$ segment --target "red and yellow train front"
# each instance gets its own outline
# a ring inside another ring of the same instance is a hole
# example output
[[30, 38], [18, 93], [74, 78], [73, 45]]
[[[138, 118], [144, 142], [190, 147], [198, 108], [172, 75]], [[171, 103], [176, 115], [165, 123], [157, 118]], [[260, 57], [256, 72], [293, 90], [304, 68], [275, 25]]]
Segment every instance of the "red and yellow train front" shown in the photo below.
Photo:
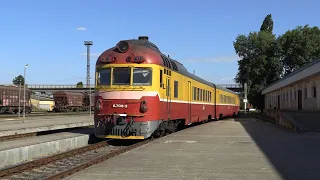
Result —
[[144, 139], [149, 137], [158, 127], [160, 123], [160, 103], [158, 91], [159, 83], [159, 65], [153, 64], [153, 60], [159, 58], [157, 54], [153, 49], [137, 44], [121, 41], [117, 46], [106, 51], [99, 57], [96, 66], [96, 78], [95, 101], [95, 114], [94, 118], [95, 126], [95, 135], [100, 138], [129, 139]]

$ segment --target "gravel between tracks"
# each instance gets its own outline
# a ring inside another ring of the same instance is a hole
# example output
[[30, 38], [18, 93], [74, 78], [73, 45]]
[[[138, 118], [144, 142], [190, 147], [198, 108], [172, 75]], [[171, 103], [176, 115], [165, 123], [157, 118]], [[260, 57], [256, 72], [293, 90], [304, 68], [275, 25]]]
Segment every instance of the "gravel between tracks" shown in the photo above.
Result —
[[61, 159], [34, 169], [15, 174], [10, 177], [5, 178], [8, 179], [38, 179], [45, 179], [55, 174], [61, 173], [67, 170], [71, 169], [100, 156], [106, 154], [107, 154], [120, 149], [124, 147], [111, 146], [109, 145], [110, 146], [100, 147], [102, 148], [92, 150], [84, 153], [69, 157]]

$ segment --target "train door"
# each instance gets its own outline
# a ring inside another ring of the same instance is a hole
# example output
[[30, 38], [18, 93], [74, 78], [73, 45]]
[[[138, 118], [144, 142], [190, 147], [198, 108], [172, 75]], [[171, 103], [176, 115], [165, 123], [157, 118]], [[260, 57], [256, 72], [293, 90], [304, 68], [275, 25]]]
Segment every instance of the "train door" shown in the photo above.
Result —
[[170, 77], [166, 77], [166, 106], [168, 121], [171, 117], [171, 88]]
[[192, 92], [192, 88], [191, 83], [192, 82], [188, 81], [188, 88], [187, 86], [188, 92], [188, 108], [187, 113], [188, 111], [188, 118], [187, 116], [188, 120], [187, 120], [189, 125], [190, 123], [191, 125], [191, 118], [192, 118], [191, 114], [192, 110], [191, 112], [191, 108], [192, 94], [193, 96]]

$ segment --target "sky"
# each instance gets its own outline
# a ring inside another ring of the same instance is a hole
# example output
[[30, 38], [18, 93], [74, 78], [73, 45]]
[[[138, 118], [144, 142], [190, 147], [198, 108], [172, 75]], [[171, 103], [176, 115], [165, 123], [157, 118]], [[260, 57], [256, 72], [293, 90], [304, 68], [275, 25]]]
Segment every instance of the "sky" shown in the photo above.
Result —
[[150, 41], [157, 45], [162, 52], [179, 61], [191, 72], [208, 81], [219, 84], [233, 84], [238, 68], [238, 57], [234, 51], [233, 43], [239, 34], [247, 34], [251, 31], [258, 31], [266, 15], [271, 14], [274, 22], [274, 34], [279, 35], [300, 25], [318, 26], [320, 22], [320, 1], [314, 0], [271, 0], [267, 1], [245, 0], [240, 1], [230, 0], [140, 0], [133, 1], [129, 0], [116, 1], [100, 0], [45, 0], [0, 0], [0, 36], [2, 43], [0, 50], [0, 84], [11, 84], [14, 77], [23, 75], [25, 63], [30, 65], [26, 70], [26, 84], [75, 84], [80, 81], [86, 83], [86, 48], [82, 42], [89, 40], [93, 41], [91, 48], [91, 76], [93, 77], [97, 57], [105, 50], [117, 44], [120, 40], [138, 38], [138, 36], [148, 36]]

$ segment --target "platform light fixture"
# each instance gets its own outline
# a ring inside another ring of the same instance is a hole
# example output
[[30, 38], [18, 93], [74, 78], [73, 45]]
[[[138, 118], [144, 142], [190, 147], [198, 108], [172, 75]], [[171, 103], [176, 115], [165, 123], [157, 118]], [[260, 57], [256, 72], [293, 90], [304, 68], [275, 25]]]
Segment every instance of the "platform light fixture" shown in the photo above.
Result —
[[25, 90], [26, 80], [26, 70], [29, 65], [27, 63], [24, 68], [24, 101], [23, 108], [24, 106], [23, 111], [23, 120], [24, 118], [23, 122], [24, 124], [25, 116], [25, 109], [26, 99], [25, 94], [26, 88]]

